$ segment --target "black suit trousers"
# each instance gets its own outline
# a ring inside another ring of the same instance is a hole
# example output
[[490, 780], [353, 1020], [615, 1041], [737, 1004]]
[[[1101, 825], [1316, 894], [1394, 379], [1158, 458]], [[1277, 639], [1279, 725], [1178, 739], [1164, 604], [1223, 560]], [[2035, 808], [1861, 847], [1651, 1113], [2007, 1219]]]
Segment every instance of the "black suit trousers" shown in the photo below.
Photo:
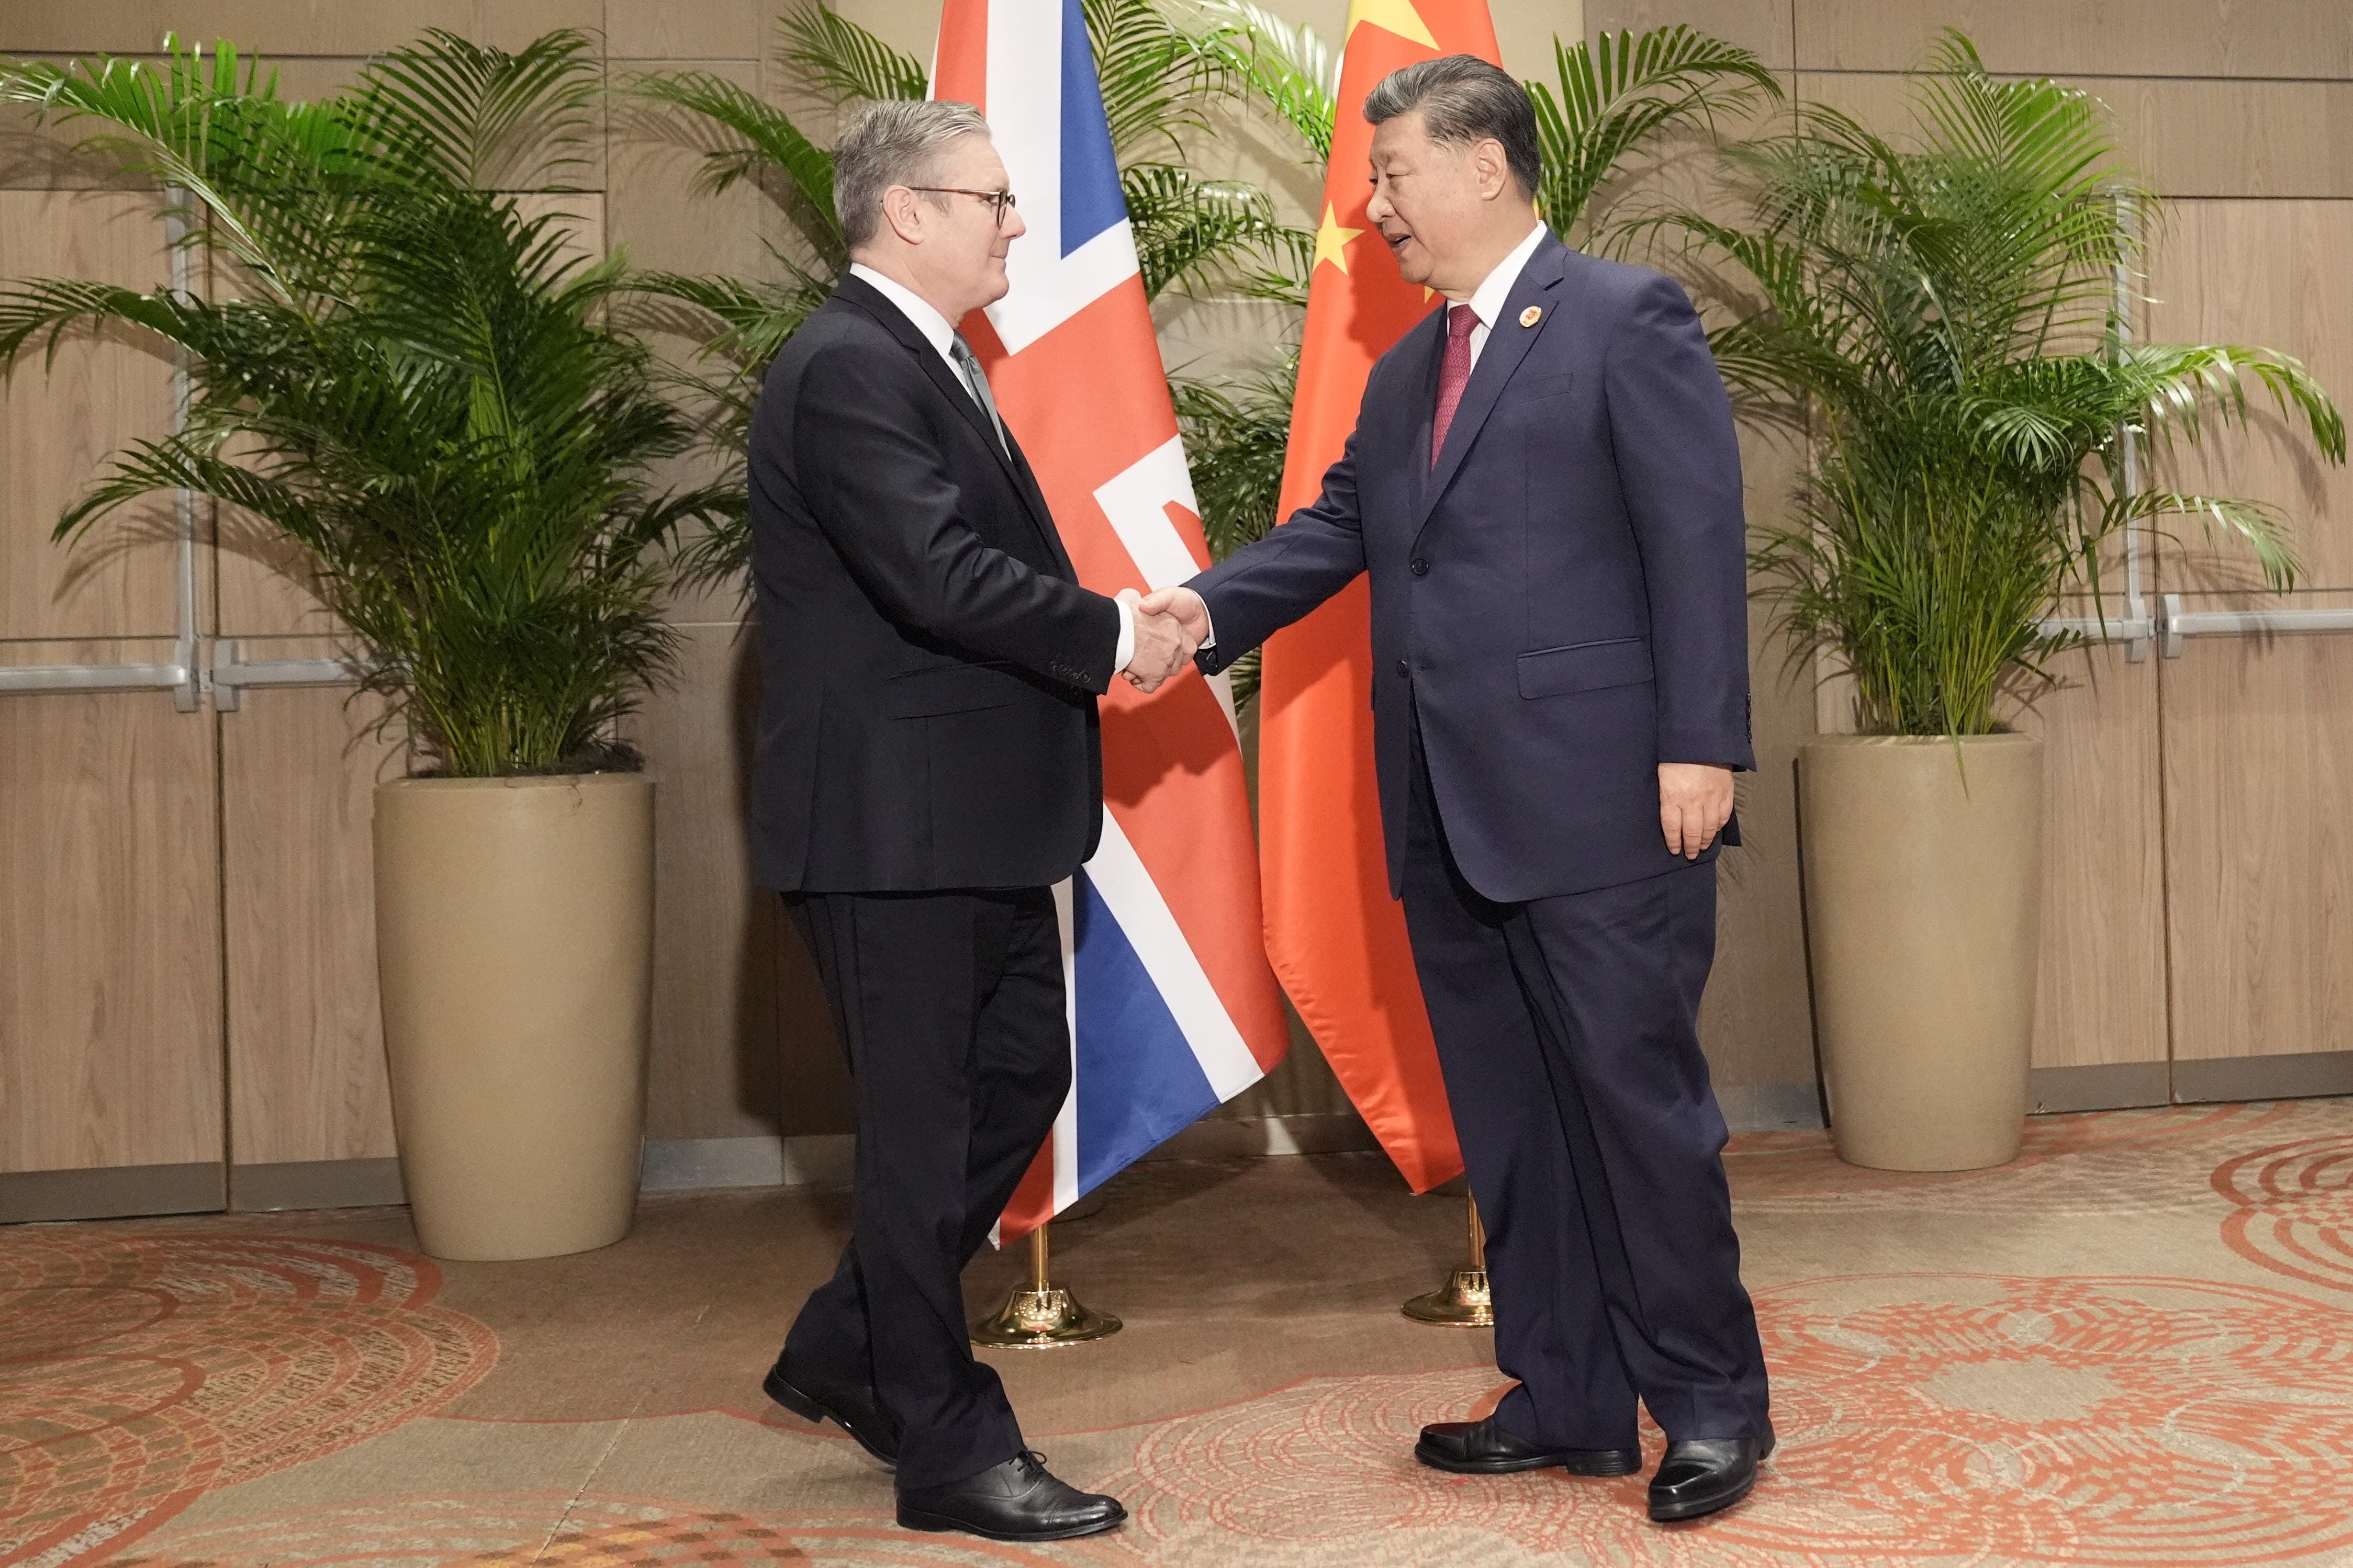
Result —
[[1739, 1278], [1739, 1252], [1720, 1154], [1727, 1136], [1695, 1033], [1695, 1016], [1715, 945], [1715, 869], [1711, 860], [1617, 887], [1506, 905], [1486, 900], [1467, 883], [1449, 852], [1416, 729], [1402, 889], [1409, 932], [1472, 1187], [1487, 1231], [1498, 1367], [1520, 1382], [1494, 1413], [1506, 1430], [1535, 1443], [1588, 1448], [1635, 1447], [1640, 1399], [1672, 1440], [1761, 1434], [1767, 1411], [1767, 1378], [1752, 1305]]
[[854, 1078], [857, 1131], [851, 1239], [833, 1277], [809, 1296], [785, 1346], [794, 1363], [831, 1382], [869, 1383], [901, 1432], [897, 1480], [902, 1489], [947, 1485], [1012, 1458], [1026, 1446], [997, 1373], [971, 1353], [959, 1279], [1050, 1132], [1071, 1081], [1060, 926], [1050, 889], [1005, 891], [787, 895], [787, 909], [814, 956]]

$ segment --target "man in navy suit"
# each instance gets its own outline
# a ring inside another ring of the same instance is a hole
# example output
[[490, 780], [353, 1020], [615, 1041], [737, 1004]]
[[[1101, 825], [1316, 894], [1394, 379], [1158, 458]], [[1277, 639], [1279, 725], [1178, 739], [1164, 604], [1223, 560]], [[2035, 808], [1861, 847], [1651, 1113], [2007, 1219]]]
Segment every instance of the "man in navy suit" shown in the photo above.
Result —
[[1392, 893], [1400, 897], [1474, 1195], [1488, 1227], [1499, 1365], [1520, 1383], [1488, 1420], [1426, 1427], [1416, 1455], [1441, 1470], [1624, 1475], [1639, 1468], [1638, 1398], [1671, 1440], [1648, 1497], [1654, 1520], [1692, 1519], [1737, 1501], [1772, 1447], [1766, 1374], [1719, 1155], [1727, 1136], [1695, 1034], [1695, 1016], [1715, 951], [1716, 851], [1736, 839], [1733, 773], [1750, 768], [1744, 523], [1738, 454], [1728, 401], [1689, 300], [1667, 276], [1570, 251], [1534, 219], [1540, 143], [1525, 91], [1495, 66], [1459, 55], [1400, 69], [1367, 96], [1374, 192], [1368, 211], [1405, 275], [1448, 301], [1375, 364], [1352, 436], [1314, 504], [1206, 574], [1144, 602], [1178, 615], [1212, 672], [1369, 573], [1377, 765]]

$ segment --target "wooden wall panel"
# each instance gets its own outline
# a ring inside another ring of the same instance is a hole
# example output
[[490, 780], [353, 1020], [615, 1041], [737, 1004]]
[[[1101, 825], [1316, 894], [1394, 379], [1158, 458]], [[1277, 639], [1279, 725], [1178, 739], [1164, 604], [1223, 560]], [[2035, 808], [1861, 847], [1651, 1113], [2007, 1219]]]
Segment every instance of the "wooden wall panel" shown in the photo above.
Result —
[[[2309, 634], [2290, 637], [2189, 638], [2182, 658], [2164, 662], [2166, 823], [2169, 858], [2173, 1026], [2177, 1060], [2353, 1050], [2353, 818], [2347, 814], [2347, 780], [2353, 777], [2353, 635]], [[2191, 608], [2238, 608], [2252, 604], [2344, 607], [2353, 595], [2299, 595], [2285, 599], [2196, 599]]]
[[[2178, 203], [2152, 256], [2149, 334], [2158, 341], [2251, 343], [2297, 356], [2341, 400], [2353, 401], [2353, 289], [2346, 287], [2346, 258], [2353, 253], [2353, 201], [2196, 201]], [[2257, 412], [2247, 433], [2210, 425], [2204, 451], [2158, 464], [2158, 472], [2168, 486], [2268, 501], [2288, 515], [2305, 566], [2298, 586], [2309, 590], [2353, 588], [2353, 473], [2324, 466], [2312, 453], [2308, 433], [2288, 424], [2257, 394]], [[2174, 591], [2245, 590], [2263, 586], [2247, 550], [2210, 542], [2195, 521], [2176, 521], [2179, 548], [2165, 551], [2164, 585]]]
[[2353, 7], [2312, 0], [2138, 0], [2130, 4], [2042, 0], [1796, 0], [1796, 62], [1802, 69], [1902, 70], [1920, 59], [1940, 29], [1949, 25], [1971, 36], [1989, 68], [1997, 71], [2046, 74], [2094, 73], [2186, 77], [2353, 79]]
[[[776, 896], [754, 889], [749, 882], [744, 826], [757, 672], [750, 646], [730, 625], [685, 627], [676, 685], [650, 699], [629, 727], [657, 782], [656, 958], [649, 1136], [663, 1138], [751, 1136], [777, 1131], [780, 1112], [777, 975], [780, 910]], [[793, 1091], [812, 1076], [830, 1096], [840, 1068], [829, 1050], [789, 1075]]]
[[702, 0], [685, 6], [670, 0], [605, 0], [605, 25], [608, 50], [616, 59], [693, 63], [700, 68], [719, 60], [750, 65], [765, 56], [771, 46], [773, 20], [780, 9], [767, 0]]
[[[701, 150], [714, 144], [712, 137], [678, 111], [653, 105], [633, 105], [614, 110], [609, 157], [616, 183], [608, 199], [607, 240], [638, 268], [757, 279], [780, 276], [769, 247], [797, 256], [804, 249], [772, 200], [747, 183], [715, 196], [698, 191]], [[702, 318], [682, 309], [650, 303], [632, 314], [658, 354], [671, 363], [703, 373], [713, 367], [697, 363]], [[715, 584], [682, 586], [673, 593], [667, 614], [681, 624], [733, 622], [748, 608], [741, 579]], [[711, 481], [726, 460], [698, 451], [670, 465], [661, 482], [683, 487]], [[754, 61], [697, 62], [693, 67], [756, 92], [763, 72]], [[675, 61], [615, 61], [616, 78], [675, 68]]]
[[[174, 624], [174, 508], [166, 497], [132, 503], [69, 548], [49, 539], [61, 511], [103, 473], [110, 455], [136, 439], [167, 435], [171, 427], [170, 362], [134, 333], [112, 331], [101, 339], [69, 337], [45, 374], [39, 346], [20, 359], [0, 393], [0, 637], [43, 638], [173, 635]], [[154, 199], [136, 193], [0, 190], [0, 279], [87, 278], [130, 287], [153, 288], [169, 279], [164, 232]]]
[[[2097, 97], [2111, 110], [2124, 158], [2166, 197], [2353, 197], [2353, 82], [2070, 76], [2062, 79]], [[1806, 71], [1796, 78], [1803, 99], [1844, 110], [1900, 141], [1911, 127], [1907, 79], [1896, 73]]]
[[[403, 774], [406, 756], [396, 731], [388, 739], [368, 733], [382, 706], [344, 688], [247, 690], [238, 710], [219, 717], [232, 1159], [239, 1165], [386, 1157], [395, 1152], [376, 976], [372, 871], [373, 794], [377, 782]], [[321, 658], [334, 651], [326, 641], [247, 642], [248, 658]]]
[[361, 56], [412, 39], [430, 26], [442, 27], [480, 42], [514, 49], [552, 28], [570, 26], [596, 33], [604, 24], [604, 0], [402, 0], [395, 5], [321, 4], [305, 0], [116, 0], [99, 6], [69, 0], [12, 0], [0, 14], [0, 53], [83, 51], [132, 54], [154, 49], [166, 31], [208, 45], [224, 37], [247, 48], [278, 56]]
[[[1725, 1088], [1811, 1084], [1815, 1075], [1800, 888], [1795, 769], [1798, 748], [1815, 733], [1813, 684], [1805, 670], [1790, 671], [1770, 604], [1760, 600], [1750, 605], [1752, 723], [1758, 771], [1737, 780], [1744, 846], [1725, 851], [1720, 860], [1718, 952], [1701, 1013], [1700, 1031], [1715, 1080]], [[1746, 507], [1752, 528], [1775, 525], [1786, 516], [1800, 454], [1787, 441], [1744, 431], [1742, 444]]]
[[[0, 1172], [196, 1163], [222, 1159], [222, 1038], [219, 919], [212, 723], [207, 714], [176, 712], [169, 692], [0, 696]], [[8, 645], [0, 654], [16, 664], [168, 659], [168, 643]]]
[[[2156, 651], [2135, 666], [2118, 644], [2063, 655], [2052, 667], [2065, 682], [2019, 717], [2018, 727], [2045, 739], [2046, 849], [2042, 952], [2033, 1060], [2035, 1068], [2074, 1068], [2166, 1059], [2164, 897]], [[2063, 607], [2070, 616], [2093, 613], [2084, 603]]]
[[1768, 67], [1784, 71], [1795, 64], [1793, 32], [1793, 0], [1586, 0], [1585, 20], [1588, 35], [1628, 30], [1638, 32], [1683, 23], [1754, 50]]

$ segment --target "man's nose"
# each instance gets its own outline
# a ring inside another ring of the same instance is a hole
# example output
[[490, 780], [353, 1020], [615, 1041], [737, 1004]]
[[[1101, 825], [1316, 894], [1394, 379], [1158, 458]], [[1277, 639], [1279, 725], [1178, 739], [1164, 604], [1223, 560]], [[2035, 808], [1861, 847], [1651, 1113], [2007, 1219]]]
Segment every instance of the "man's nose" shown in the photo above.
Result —
[[1006, 210], [1004, 228], [1008, 240], [1021, 237], [1027, 230], [1026, 220], [1016, 207]]

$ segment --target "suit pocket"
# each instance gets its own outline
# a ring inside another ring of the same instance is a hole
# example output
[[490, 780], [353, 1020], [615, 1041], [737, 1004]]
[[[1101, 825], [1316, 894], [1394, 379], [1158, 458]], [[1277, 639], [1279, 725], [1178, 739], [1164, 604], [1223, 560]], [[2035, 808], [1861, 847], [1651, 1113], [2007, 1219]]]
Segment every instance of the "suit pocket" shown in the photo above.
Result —
[[1516, 379], [1510, 384], [1509, 392], [1514, 398], [1531, 400], [1564, 395], [1570, 391], [1577, 378], [1574, 372], [1562, 374], [1540, 375], [1525, 379]]
[[983, 664], [953, 664], [931, 667], [894, 677], [884, 683], [881, 697], [882, 712], [892, 718], [908, 719], [985, 710], [1010, 705], [1020, 689], [1018, 679], [1007, 670]]
[[1536, 699], [1649, 682], [1654, 678], [1648, 638], [1631, 637], [1577, 644], [1523, 654], [1516, 659], [1519, 693], [1525, 699]]

